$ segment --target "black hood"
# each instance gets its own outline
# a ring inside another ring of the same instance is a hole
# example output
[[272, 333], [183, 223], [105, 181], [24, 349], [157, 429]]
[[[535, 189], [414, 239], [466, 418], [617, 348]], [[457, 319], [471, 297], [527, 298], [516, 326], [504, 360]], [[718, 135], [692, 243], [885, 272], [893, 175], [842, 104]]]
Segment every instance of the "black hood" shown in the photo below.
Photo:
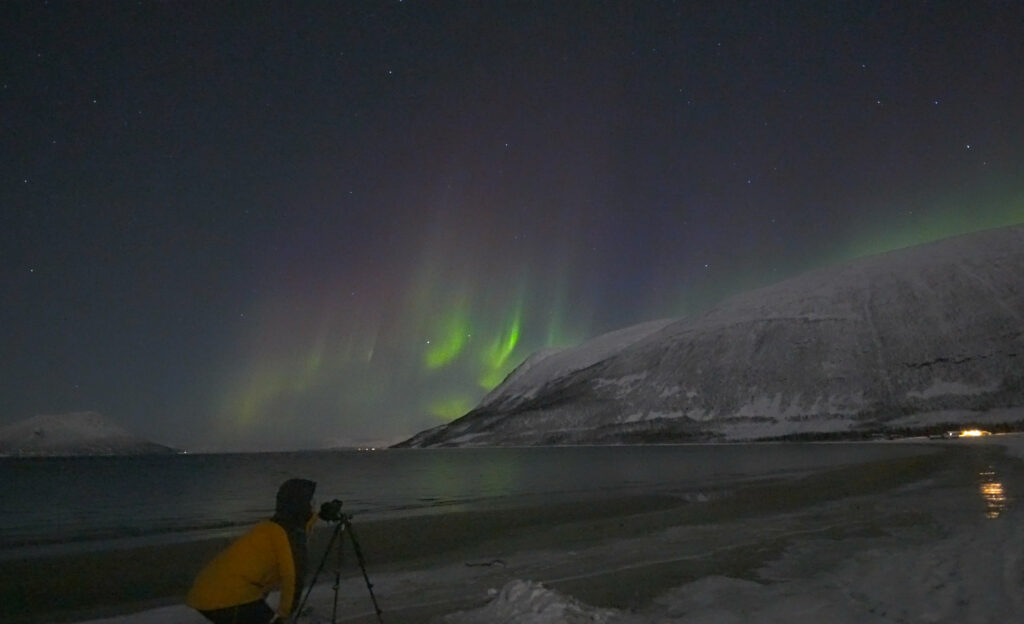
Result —
[[280, 486], [276, 496], [276, 507], [274, 519], [293, 523], [304, 524], [312, 514], [312, 499], [317, 484], [310, 480], [294, 478], [286, 481]]

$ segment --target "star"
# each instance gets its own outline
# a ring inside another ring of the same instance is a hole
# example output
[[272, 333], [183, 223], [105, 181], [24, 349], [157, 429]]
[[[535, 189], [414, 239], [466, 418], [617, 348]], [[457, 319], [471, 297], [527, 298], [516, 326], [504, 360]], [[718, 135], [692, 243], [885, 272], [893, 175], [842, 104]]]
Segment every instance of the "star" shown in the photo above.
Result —
[[[518, 336], [503, 375], [537, 349], [564, 347], [649, 319], [697, 311], [764, 275], [784, 278], [882, 234], [893, 243], [1004, 223], [1020, 192], [1023, 94], [1005, 87], [1023, 25], [973, 12], [901, 3], [872, 17], [867, 33], [825, 3], [810, 3], [801, 20], [788, 20], [767, 2], [681, 14], [668, 3], [630, 3], [628, 14], [599, 2], [577, 12], [559, 3], [450, 3], [443, 12], [392, 0], [391, 9], [373, 10], [345, 3], [305, 3], [279, 15], [280, 28], [266, 28], [263, 16], [240, 21], [224, 3], [195, 3], [195, 18], [164, 29], [173, 8], [150, 2], [92, 13], [53, 6], [40, 20], [23, 11], [0, 11], [8, 38], [0, 94], [17, 163], [9, 168], [4, 225], [17, 278], [0, 283], [0, 307], [0, 326], [19, 337], [0, 377], [7, 415], [37, 411], [54, 401], [46, 357], [58, 352], [89, 398], [110, 403], [113, 416], [146, 415], [145, 394], [171, 412], [193, 413], [188, 427], [174, 428], [169, 415], [152, 415], [154, 425], [199, 432], [224, 419], [214, 446], [293, 445], [270, 434], [279, 408], [303, 414], [295, 429], [398, 437], [432, 425], [423, 406], [452, 394], [473, 405], [486, 352], [506, 334]], [[67, 342], [72, 331], [94, 336], [111, 328], [110, 355], [131, 355], [137, 344], [153, 345], [152, 362], [136, 371], [127, 357], [109, 357], [95, 374], [94, 341]], [[424, 351], [436, 350], [423, 332], [468, 343], [442, 376], [417, 369]], [[178, 391], [154, 362], [175, 362], [212, 381]], [[990, 195], [967, 212], [962, 199], [977, 187]], [[316, 380], [305, 377], [313, 360], [322, 366]], [[75, 321], [47, 322], [74, 308]], [[128, 378], [139, 381], [139, 392], [121, 391]], [[905, 29], [927, 14], [929, 29]], [[123, 304], [78, 306], [90, 300]]]

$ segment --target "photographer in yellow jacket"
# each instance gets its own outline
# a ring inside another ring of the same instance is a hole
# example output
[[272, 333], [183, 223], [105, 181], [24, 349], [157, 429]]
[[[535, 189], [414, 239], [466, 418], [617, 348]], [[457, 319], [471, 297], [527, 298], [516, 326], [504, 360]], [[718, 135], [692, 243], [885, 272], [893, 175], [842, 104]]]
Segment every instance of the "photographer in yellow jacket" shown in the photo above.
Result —
[[[308, 535], [316, 517], [313, 512], [313, 496], [316, 486], [315, 482], [303, 479], [289, 479], [280, 486], [276, 498], [276, 510], [273, 518], [261, 522], [219, 554], [201, 570], [186, 598], [186, 604], [197, 610], [214, 624], [264, 624], [285, 622], [299, 601], [306, 568]], [[266, 595], [275, 588], [280, 588], [280, 602], [276, 614], [265, 601]]]

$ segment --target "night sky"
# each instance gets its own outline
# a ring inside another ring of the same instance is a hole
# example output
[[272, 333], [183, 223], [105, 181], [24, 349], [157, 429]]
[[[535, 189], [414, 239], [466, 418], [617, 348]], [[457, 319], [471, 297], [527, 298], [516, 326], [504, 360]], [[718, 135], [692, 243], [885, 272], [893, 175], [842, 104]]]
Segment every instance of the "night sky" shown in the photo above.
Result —
[[0, 425], [40, 414], [95, 410], [150, 439], [193, 450], [269, 450], [393, 442], [463, 414], [530, 353], [655, 318], [691, 315], [739, 290], [771, 283], [810, 268], [973, 230], [1024, 222], [1024, 3], [1020, 2], [424, 2], [143, 2], [1, 3], [0, 212]]

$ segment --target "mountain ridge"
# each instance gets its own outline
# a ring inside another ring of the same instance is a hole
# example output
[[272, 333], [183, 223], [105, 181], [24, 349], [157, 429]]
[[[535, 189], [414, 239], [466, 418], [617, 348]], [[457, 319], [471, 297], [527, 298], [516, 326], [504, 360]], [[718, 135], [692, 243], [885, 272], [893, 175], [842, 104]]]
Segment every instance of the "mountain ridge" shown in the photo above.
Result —
[[177, 453], [175, 449], [138, 437], [119, 426], [112, 420], [96, 412], [74, 412], [62, 414], [37, 415], [0, 428], [0, 457], [53, 457], [164, 454]]
[[[757, 440], [804, 434], [836, 434], [925, 426], [947, 416], [957, 423], [991, 410], [1024, 407], [1024, 225], [964, 235], [808, 272], [776, 284], [738, 294], [695, 317], [669, 321], [581, 369], [521, 384], [513, 373], [463, 418], [411, 437], [403, 446], [490, 444], [576, 444], [638, 441]], [[589, 343], [546, 356], [570, 359]], [[558, 371], [557, 360], [547, 366]]]

